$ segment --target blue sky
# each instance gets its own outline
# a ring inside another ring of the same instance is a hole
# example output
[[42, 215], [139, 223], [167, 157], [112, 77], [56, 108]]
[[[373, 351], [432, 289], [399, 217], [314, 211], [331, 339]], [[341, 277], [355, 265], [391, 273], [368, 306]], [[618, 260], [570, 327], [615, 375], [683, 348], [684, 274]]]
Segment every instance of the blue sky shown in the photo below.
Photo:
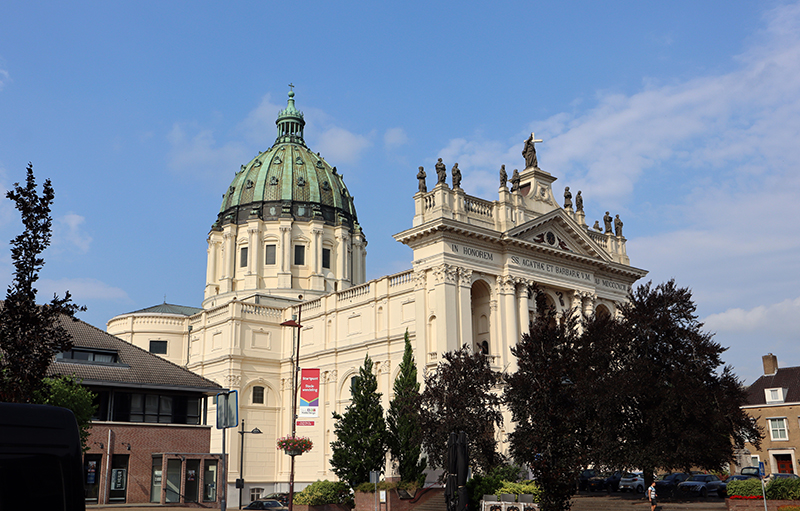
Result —
[[[800, 364], [800, 268], [798, 227], [800, 187], [800, 5], [784, 1], [692, 1], [447, 3], [411, 2], [372, 6], [359, 2], [236, 2], [62, 2], [8, 1], [0, 4], [0, 185], [5, 189], [21, 179], [30, 160], [39, 179], [50, 178], [55, 186], [54, 237], [39, 286], [41, 299], [68, 289], [90, 309], [80, 317], [102, 329], [112, 316], [163, 302], [198, 306], [202, 300], [206, 258], [206, 236], [236, 169], [274, 141], [276, 114], [285, 104], [289, 81], [295, 84], [297, 107], [305, 112], [307, 143], [343, 173], [368, 240], [368, 278], [410, 269], [411, 252], [391, 236], [411, 226], [417, 166], [431, 170], [438, 156], [462, 168], [466, 193], [495, 200], [498, 169], [522, 167], [521, 144], [532, 130], [545, 141], [537, 147], [540, 167], [558, 177], [554, 192], [582, 190], [590, 224], [608, 210], [624, 219], [631, 264], [648, 270], [655, 283], [673, 278], [693, 290], [700, 317], [728, 350], [724, 357], [749, 384], [761, 374], [761, 356], [772, 351], [782, 367]], [[7, 242], [22, 228], [10, 201], [0, 202], [0, 285], [11, 281], [11, 263]]]

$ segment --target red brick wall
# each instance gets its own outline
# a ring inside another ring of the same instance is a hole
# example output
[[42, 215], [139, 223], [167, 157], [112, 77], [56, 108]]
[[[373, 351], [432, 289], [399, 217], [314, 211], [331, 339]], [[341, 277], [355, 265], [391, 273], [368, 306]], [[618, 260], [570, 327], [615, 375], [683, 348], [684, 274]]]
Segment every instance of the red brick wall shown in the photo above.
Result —
[[[99, 504], [107, 503], [107, 456], [116, 454], [129, 455], [127, 490], [126, 503], [150, 503], [152, 460], [153, 454], [164, 454], [165, 458], [186, 457], [197, 459], [216, 459], [209, 455], [210, 443], [210, 426], [197, 426], [158, 424], [103, 422], [97, 422], [92, 426], [87, 445], [89, 449], [86, 454], [103, 454], [97, 476], [100, 482]], [[219, 467], [217, 488], [221, 488], [221, 464]], [[166, 482], [166, 471], [162, 479]], [[126, 445], [130, 443], [130, 451]]]
[[[419, 498], [411, 499], [400, 499], [395, 490], [386, 490], [386, 503], [379, 503], [380, 511], [408, 511], [432, 498], [440, 497], [444, 493], [444, 488], [430, 488], [425, 491], [418, 490]], [[372, 492], [355, 492], [355, 511], [374, 511], [375, 507], [375, 494]]]
[[[726, 499], [726, 503], [728, 511], [764, 511], [764, 500], [750, 500], [730, 499]], [[777, 511], [779, 506], [790, 505], [800, 505], [800, 501], [774, 500], [767, 500], [767, 511]]]

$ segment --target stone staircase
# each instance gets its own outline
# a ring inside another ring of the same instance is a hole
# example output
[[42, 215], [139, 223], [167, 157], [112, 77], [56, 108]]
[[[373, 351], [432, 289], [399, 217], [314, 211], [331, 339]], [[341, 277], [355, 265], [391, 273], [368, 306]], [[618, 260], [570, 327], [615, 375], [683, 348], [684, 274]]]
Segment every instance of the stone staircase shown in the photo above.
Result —
[[427, 499], [413, 506], [413, 511], [446, 511], [446, 505], [444, 495], [444, 493], [440, 491], [432, 495]]

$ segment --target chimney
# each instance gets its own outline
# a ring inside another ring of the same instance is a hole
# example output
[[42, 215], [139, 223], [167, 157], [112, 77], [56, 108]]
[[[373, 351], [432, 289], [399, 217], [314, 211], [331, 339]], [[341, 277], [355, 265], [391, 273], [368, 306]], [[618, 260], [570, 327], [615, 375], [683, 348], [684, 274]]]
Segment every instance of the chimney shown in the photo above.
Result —
[[769, 353], [762, 357], [764, 371], [764, 375], [772, 375], [776, 374], [778, 367], [777, 357], [771, 353]]

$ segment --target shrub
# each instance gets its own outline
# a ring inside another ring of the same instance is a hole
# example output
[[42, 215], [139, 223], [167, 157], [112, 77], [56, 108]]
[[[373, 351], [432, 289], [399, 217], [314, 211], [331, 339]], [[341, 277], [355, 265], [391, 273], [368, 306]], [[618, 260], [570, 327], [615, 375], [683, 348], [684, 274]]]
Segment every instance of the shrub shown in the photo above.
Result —
[[766, 489], [766, 498], [769, 500], [800, 500], [800, 479], [788, 479], [778, 478], [770, 482]]
[[310, 485], [300, 492], [294, 495], [294, 504], [311, 505], [344, 504], [354, 508], [354, 501], [349, 486], [343, 482], [332, 482], [327, 480], [321, 481], [318, 480]]
[[505, 493], [517, 495], [528, 494], [532, 494], [534, 502], [539, 502], [539, 498], [541, 493], [541, 488], [533, 481], [513, 482], [503, 481], [502, 486], [497, 491], [498, 494], [503, 494]]
[[732, 481], [727, 484], [727, 493], [729, 497], [737, 496], [742, 497], [761, 497], [762, 493], [761, 484], [760, 480], [756, 479], [747, 479], [749, 480], [736, 481]]

